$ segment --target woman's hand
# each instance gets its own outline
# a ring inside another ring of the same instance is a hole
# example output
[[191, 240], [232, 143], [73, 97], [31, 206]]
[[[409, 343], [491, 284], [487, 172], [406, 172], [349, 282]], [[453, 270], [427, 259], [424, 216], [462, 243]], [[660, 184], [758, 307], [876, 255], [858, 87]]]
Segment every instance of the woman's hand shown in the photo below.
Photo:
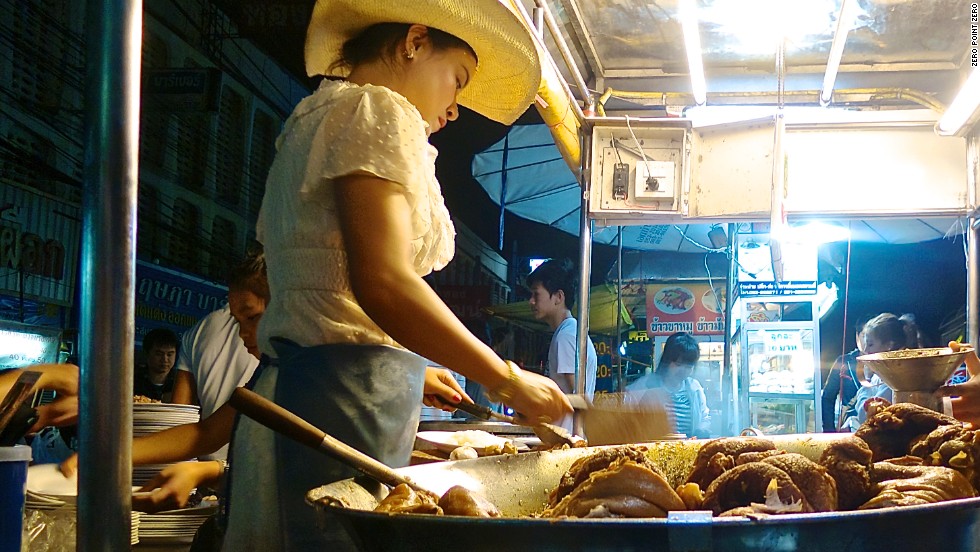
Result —
[[60, 470], [66, 478], [70, 478], [77, 472], [78, 466], [78, 453], [74, 453], [63, 461], [59, 466]]
[[[974, 350], [967, 354], [965, 361], [971, 377], [966, 383], [942, 386], [938, 391], [940, 395], [953, 397], [951, 401], [954, 417], [976, 428], [980, 426], [980, 376], [980, 360]], [[954, 352], [970, 345], [950, 341], [949, 346]]]
[[548, 378], [528, 371], [521, 371], [519, 380], [515, 385], [515, 390], [507, 404], [531, 423], [549, 423], [559, 420], [573, 411], [568, 400], [555, 382]]
[[456, 410], [452, 405], [465, 401], [470, 403], [474, 402], [459, 385], [452, 373], [446, 369], [426, 366], [423, 394], [423, 404], [430, 407], [439, 408], [447, 412], [452, 412]]
[[172, 465], [159, 472], [155, 477], [135, 493], [132, 500], [133, 509], [145, 512], [155, 512], [186, 507], [191, 491], [200, 486], [217, 481], [223, 472], [223, 464], [214, 460], [210, 462], [184, 462]]

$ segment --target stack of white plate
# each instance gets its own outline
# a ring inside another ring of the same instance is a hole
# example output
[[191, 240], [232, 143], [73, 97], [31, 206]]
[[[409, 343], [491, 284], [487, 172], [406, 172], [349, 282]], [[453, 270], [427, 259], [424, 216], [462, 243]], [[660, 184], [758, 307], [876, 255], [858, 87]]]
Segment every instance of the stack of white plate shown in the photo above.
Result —
[[[41, 464], [29, 467], [26, 488], [25, 512], [29, 515], [31, 511], [42, 511], [45, 522], [69, 523], [77, 517], [77, 476], [66, 478], [59, 470], [57, 464]], [[131, 511], [131, 544], [137, 544], [139, 540], [139, 532], [141, 513], [136, 511]]]
[[[156, 433], [176, 426], [199, 421], [199, 406], [162, 403], [133, 403], [133, 436], [137, 437]], [[172, 464], [155, 464], [153, 465], [135, 466], [133, 470], [133, 485], [142, 486], [153, 478], [163, 469]]]
[[139, 544], [139, 529], [141, 522], [141, 517], [146, 514], [136, 511], [131, 511], [131, 545]]
[[217, 506], [213, 504], [203, 503], [197, 507], [150, 514], [145, 513], [140, 516], [139, 529], [139, 542], [146, 544], [191, 544], [198, 529], [211, 515], [217, 511]]
[[199, 405], [184, 405], [164, 403], [133, 403], [133, 437], [155, 433], [172, 427], [189, 423], [196, 423], [199, 419]]

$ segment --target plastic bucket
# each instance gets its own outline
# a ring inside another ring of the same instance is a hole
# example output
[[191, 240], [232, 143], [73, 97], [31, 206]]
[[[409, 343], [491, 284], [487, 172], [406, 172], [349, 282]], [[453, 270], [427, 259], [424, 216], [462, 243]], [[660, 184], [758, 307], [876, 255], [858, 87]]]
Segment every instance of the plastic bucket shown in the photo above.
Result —
[[28, 466], [32, 457], [30, 447], [23, 445], [0, 447], [0, 552], [20, 552], [22, 540], [27, 471]]

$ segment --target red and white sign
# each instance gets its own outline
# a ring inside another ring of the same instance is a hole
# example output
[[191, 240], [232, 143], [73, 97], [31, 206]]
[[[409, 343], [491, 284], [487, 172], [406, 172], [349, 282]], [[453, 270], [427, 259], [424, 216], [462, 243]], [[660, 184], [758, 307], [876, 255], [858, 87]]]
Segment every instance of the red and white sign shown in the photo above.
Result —
[[707, 284], [651, 284], [646, 287], [647, 323], [647, 335], [652, 336], [664, 336], [679, 332], [685, 332], [695, 335], [719, 335], [724, 333], [724, 318], [725, 288], [716, 286], [714, 290]]

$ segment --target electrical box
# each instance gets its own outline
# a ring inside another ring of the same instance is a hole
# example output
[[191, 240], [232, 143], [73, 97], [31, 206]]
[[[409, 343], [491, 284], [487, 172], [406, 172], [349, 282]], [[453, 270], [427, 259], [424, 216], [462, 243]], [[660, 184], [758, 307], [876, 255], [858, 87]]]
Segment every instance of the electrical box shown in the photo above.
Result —
[[652, 212], [658, 215], [679, 217], [684, 207], [681, 200], [684, 183], [683, 166], [690, 121], [681, 119], [615, 119], [607, 125], [594, 127], [592, 144], [593, 174], [591, 202], [593, 214], [601, 214], [598, 218], [601, 225], [605, 216], [624, 217], [639, 217]]
[[696, 127], [690, 118], [625, 118], [608, 117], [592, 126], [591, 145], [590, 217], [600, 226], [677, 224], [695, 220], [766, 220], [771, 209], [774, 170], [776, 126], [774, 116], [717, 125]]

